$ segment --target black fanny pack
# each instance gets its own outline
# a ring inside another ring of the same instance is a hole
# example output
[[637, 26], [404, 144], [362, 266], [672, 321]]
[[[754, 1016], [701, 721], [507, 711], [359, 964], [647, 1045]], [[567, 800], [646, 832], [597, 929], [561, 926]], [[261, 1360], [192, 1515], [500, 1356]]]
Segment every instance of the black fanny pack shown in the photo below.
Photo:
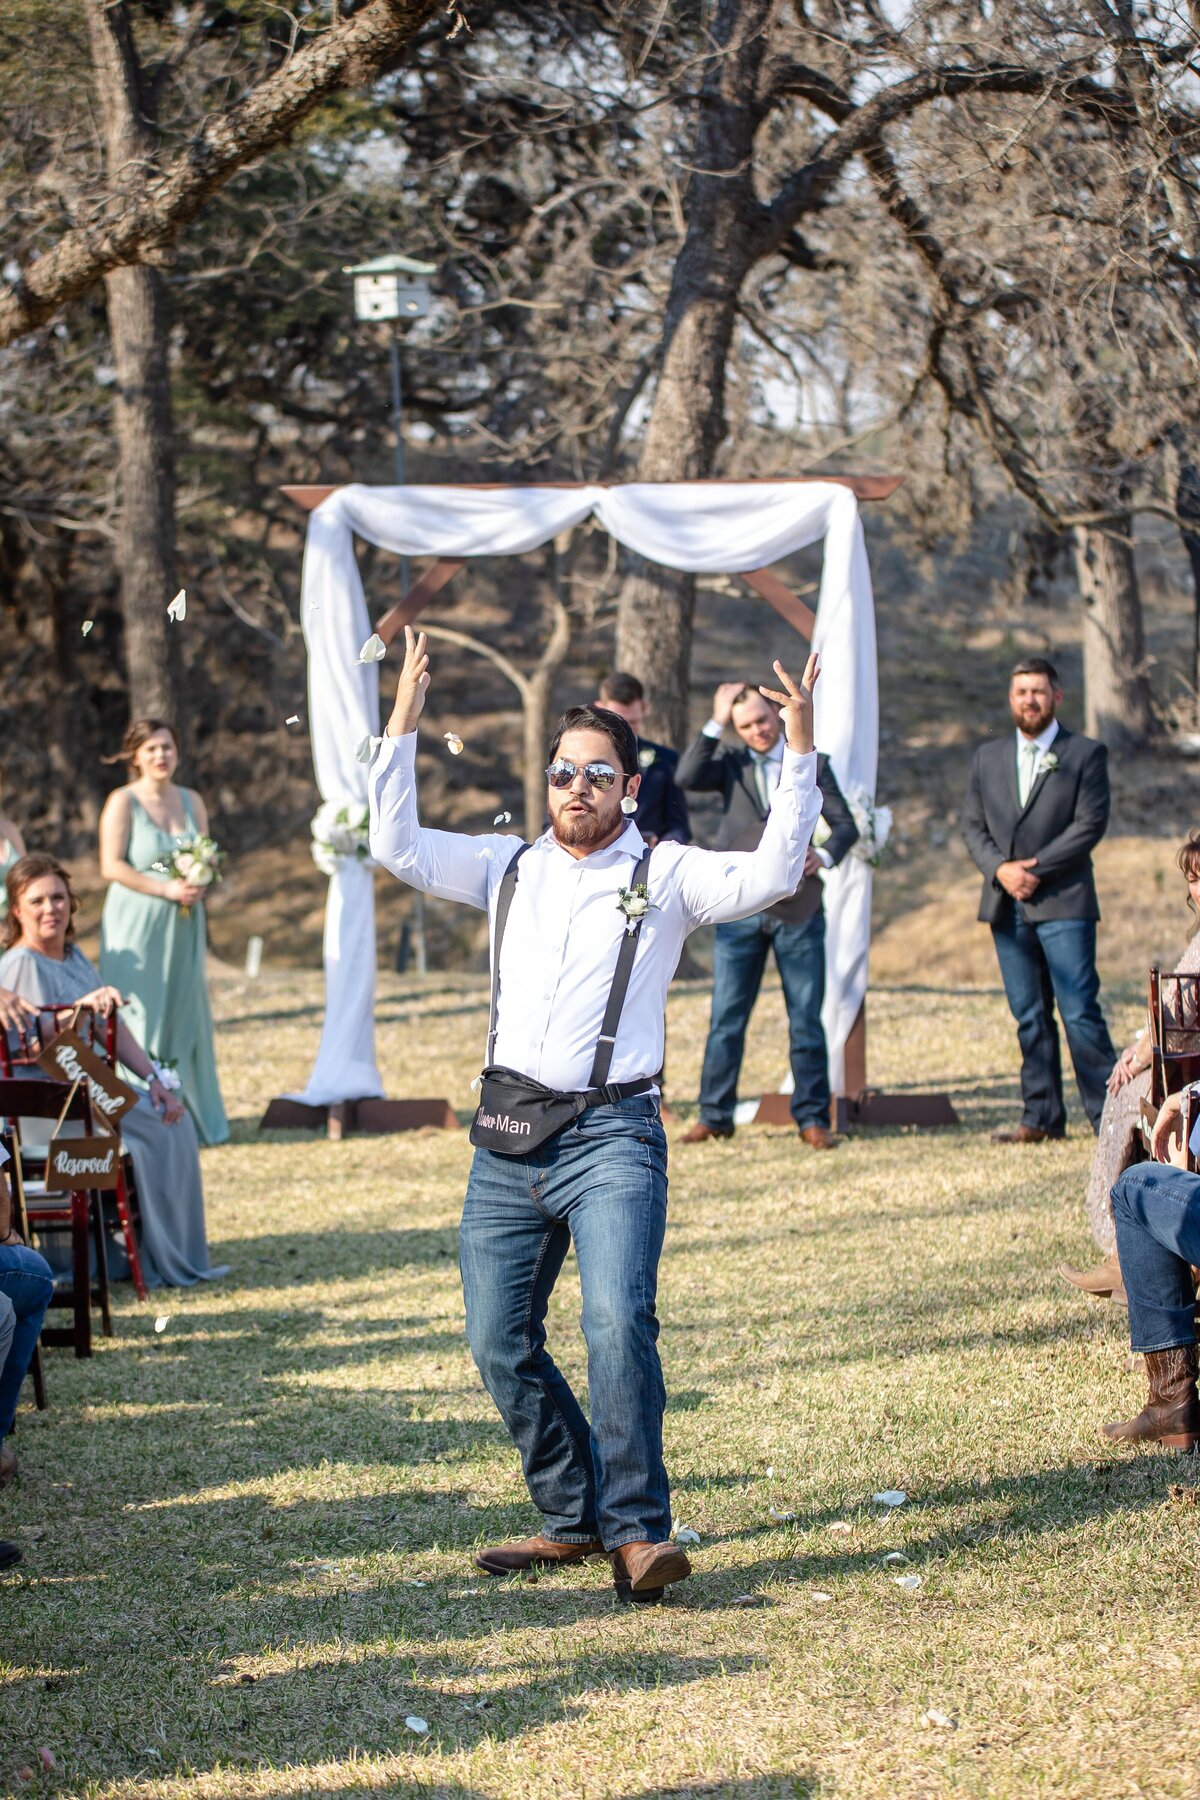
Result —
[[542, 1145], [590, 1108], [648, 1092], [654, 1084], [652, 1078], [612, 1084], [582, 1092], [561, 1093], [504, 1066], [491, 1066], [482, 1072], [479, 1103], [469, 1134], [473, 1145], [504, 1155], [522, 1155]]
[[[504, 873], [497, 902], [487, 1065], [480, 1076], [480, 1100], [469, 1134], [472, 1145], [503, 1155], [521, 1156], [541, 1146], [590, 1108], [650, 1092], [658, 1076], [619, 1083], [606, 1082], [642, 922], [641, 917], [623, 934], [587, 1090], [564, 1094], [512, 1069], [491, 1063], [497, 1031], [500, 955], [507, 918], [517, 880], [519, 860], [528, 846], [522, 846]], [[636, 868], [631, 886], [645, 881], [651, 856], [648, 849]]]

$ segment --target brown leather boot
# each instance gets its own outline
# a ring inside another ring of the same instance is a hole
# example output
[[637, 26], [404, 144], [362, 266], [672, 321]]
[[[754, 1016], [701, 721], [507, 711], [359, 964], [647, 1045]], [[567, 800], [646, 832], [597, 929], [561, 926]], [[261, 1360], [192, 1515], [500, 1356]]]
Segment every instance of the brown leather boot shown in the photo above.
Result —
[[1197, 1393], [1198, 1353], [1196, 1343], [1145, 1354], [1149, 1386], [1148, 1403], [1135, 1419], [1104, 1425], [1103, 1432], [1110, 1440], [1122, 1442], [1157, 1442], [1165, 1448], [1177, 1451], [1193, 1451], [1200, 1448], [1200, 1400]]
[[678, 1139], [680, 1143], [691, 1144], [733, 1138], [735, 1126], [710, 1126], [698, 1121]]
[[610, 1553], [616, 1591], [620, 1599], [627, 1602], [652, 1603], [661, 1599], [666, 1586], [685, 1579], [692, 1573], [690, 1561], [682, 1549], [672, 1542], [657, 1543], [638, 1542], [625, 1545]]
[[604, 1555], [604, 1546], [598, 1539], [581, 1544], [560, 1542], [541, 1536], [534, 1537], [480, 1550], [474, 1557], [475, 1565], [491, 1575], [508, 1575], [534, 1568], [566, 1566], [579, 1563], [592, 1555]]
[[1064, 1263], [1059, 1265], [1058, 1272], [1062, 1278], [1084, 1292], [1098, 1298], [1112, 1298], [1124, 1303], [1125, 1293], [1119, 1263], [1115, 1257], [1088, 1270], [1080, 1270]]

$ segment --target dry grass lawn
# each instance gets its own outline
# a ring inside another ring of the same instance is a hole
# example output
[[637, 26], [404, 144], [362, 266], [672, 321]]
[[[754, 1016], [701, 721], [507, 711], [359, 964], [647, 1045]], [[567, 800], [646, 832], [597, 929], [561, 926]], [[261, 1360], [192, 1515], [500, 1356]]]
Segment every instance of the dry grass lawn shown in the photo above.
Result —
[[[799, 1152], [789, 1133], [747, 1128], [731, 1145], [672, 1151], [671, 1221], [661, 1291], [676, 1516], [701, 1533], [696, 1576], [659, 1609], [620, 1611], [600, 1566], [528, 1582], [490, 1582], [470, 1567], [472, 1547], [531, 1526], [517, 1464], [472, 1368], [463, 1339], [454, 1232], [469, 1152], [464, 1132], [345, 1142], [255, 1132], [266, 1099], [304, 1080], [319, 1019], [319, 978], [300, 974], [217, 984], [223, 1081], [237, 1117], [233, 1144], [204, 1154], [212, 1248], [234, 1273], [214, 1288], [121, 1302], [116, 1333], [90, 1362], [50, 1355], [51, 1411], [20, 1415], [21, 1482], [3, 1495], [0, 1527], [25, 1545], [25, 1564], [0, 1582], [0, 1788], [11, 1793], [219, 1800], [272, 1795], [709, 1796], [887, 1800], [932, 1796], [1196, 1796], [1200, 1703], [1191, 1606], [1200, 1544], [1200, 1472], [1158, 1456], [1121, 1454], [1097, 1439], [1097, 1422], [1140, 1403], [1141, 1376], [1128, 1368], [1121, 1313], [1085, 1301], [1054, 1278], [1058, 1259], [1087, 1257], [1080, 1207], [1089, 1136], [1029, 1153], [990, 1146], [985, 1130], [1014, 1111], [1016, 1051], [998, 990], [923, 986], [894, 965], [872, 1000], [872, 1079], [950, 1088], [965, 1121], [959, 1132], [862, 1135], [825, 1159]], [[482, 979], [381, 980], [380, 1050], [392, 1094], [445, 1094], [465, 1113], [485, 1018]], [[669, 1027], [674, 1094], [694, 1095], [708, 1002], [700, 983], [675, 990]], [[782, 1012], [775, 993], [763, 1000], [746, 1091], [773, 1084], [782, 1064]], [[554, 1304], [554, 1341], [571, 1374], [582, 1380], [571, 1269]], [[1133, 989], [1109, 992], [1119, 1026], [1135, 1019]], [[892, 1486], [910, 1497], [895, 1513], [870, 1500]]]

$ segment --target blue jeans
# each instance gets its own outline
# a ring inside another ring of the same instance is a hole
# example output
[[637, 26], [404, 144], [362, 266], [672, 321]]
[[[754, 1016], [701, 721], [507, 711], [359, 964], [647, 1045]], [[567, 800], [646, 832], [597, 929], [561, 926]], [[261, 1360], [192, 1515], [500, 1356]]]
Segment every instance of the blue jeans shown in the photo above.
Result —
[[1134, 1163], [1118, 1177], [1111, 1194], [1120, 1265], [1128, 1299], [1131, 1348], [1136, 1352], [1155, 1351], [1195, 1342], [1195, 1288], [1191, 1265], [1200, 1265], [1200, 1177], [1161, 1163]]
[[39, 1253], [23, 1245], [0, 1245], [0, 1291], [11, 1303], [16, 1318], [11, 1344], [0, 1370], [0, 1443], [12, 1431], [19, 1393], [29, 1367], [53, 1290], [53, 1279], [49, 1265]]
[[1106, 1084], [1117, 1055], [1098, 1002], [1099, 980], [1095, 964], [1095, 922], [1088, 920], [1054, 920], [1029, 925], [1012, 906], [1006, 923], [993, 925], [992, 931], [1007, 999], [1016, 1022], [1022, 1055], [1021, 1086], [1023, 1105], [1022, 1123], [1061, 1137], [1066, 1124], [1059, 1036], [1053, 1010], [1056, 1002], [1065, 1029], [1081, 1101], [1094, 1130], [1098, 1130], [1106, 1092]]
[[[592, 1109], [537, 1150], [516, 1158], [475, 1150], [460, 1230], [460, 1257], [470, 1349], [485, 1384], [519, 1451], [530, 1496], [542, 1515], [544, 1535], [566, 1544], [602, 1539], [607, 1551], [635, 1541], [662, 1542], [670, 1536], [671, 1512], [661, 1441], [665, 1391], [658, 1353], [657, 1268], [665, 1231], [667, 1196], [666, 1142], [654, 1098], [641, 1096]], [[572, 1240], [579, 1266], [591, 1425], [545, 1346], [547, 1303]]]
[[810, 919], [798, 924], [786, 923], [766, 912], [716, 927], [710, 1024], [700, 1084], [700, 1120], [711, 1127], [732, 1126], [747, 1027], [761, 984], [769, 950], [773, 948], [782, 983], [789, 1022], [789, 1052], [794, 1085], [790, 1109], [799, 1129], [831, 1123], [827, 1048], [821, 1017], [825, 986], [825, 917], [820, 909]]

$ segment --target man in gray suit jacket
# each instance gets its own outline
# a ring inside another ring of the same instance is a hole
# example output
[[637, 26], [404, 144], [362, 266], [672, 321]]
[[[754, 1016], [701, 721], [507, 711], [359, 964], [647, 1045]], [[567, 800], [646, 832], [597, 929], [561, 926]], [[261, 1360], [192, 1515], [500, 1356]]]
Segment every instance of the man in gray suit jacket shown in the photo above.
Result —
[[1017, 731], [980, 747], [973, 761], [962, 821], [963, 838], [984, 879], [978, 918], [990, 924], [1010, 1008], [1016, 1021], [1022, 1057], [1023, 1118], [1015, 1129], [993, 1133], [995, 1141], [1027, 1144], [1064, 1136], [1065, 1118], [1059, 1038], [1053, 1010], [1056, 1002], [1066, 1031], [1080, 1096], [1093, 1128], [1097, 1129], [1116, 1053], [1099, 1005], [1095, 950], [1099, 910], [1090, 853], [1107, 827], [1110, 799], [1105, 745], [1061, 727], [1055, 716], [1062, 695], [1055, 666], [1042, 656], [1021, 660], [1013, 670], [1008, 700]]
[[[840, 862], [859, 834], [826, 756], [817, 753], [817, 781], [822, 797], [822, 817], [830, 833], [821, 848], [809, 848], [802, 881], [795, 894], [758, 915], [716, 927], [711, 1018], [701, 1081], [699, 1123], [684, 1134], [683, 1143], [730, 1137], [746, 1031], [771, 948], [780, 972], [788, 1014], [790, 1056], [794, 1085], [790, 1108], [804, 1143], [815, 1149], [832, 1148], [827, 1047], [821, 1019], [825, 980], [825, 926], [820, 869]], [[755, 689], [735, 681], [717, 688], [712, 718], [680, 760], [676, 778], [683, 788], [722, 794], [724, 809], [715, 848], [753, 851], [762, 836], [782, 764], [783, 743], [778, 714]], [[729, 721], [742, 741], [739, 747], [724, 749], [719, 742]]]

